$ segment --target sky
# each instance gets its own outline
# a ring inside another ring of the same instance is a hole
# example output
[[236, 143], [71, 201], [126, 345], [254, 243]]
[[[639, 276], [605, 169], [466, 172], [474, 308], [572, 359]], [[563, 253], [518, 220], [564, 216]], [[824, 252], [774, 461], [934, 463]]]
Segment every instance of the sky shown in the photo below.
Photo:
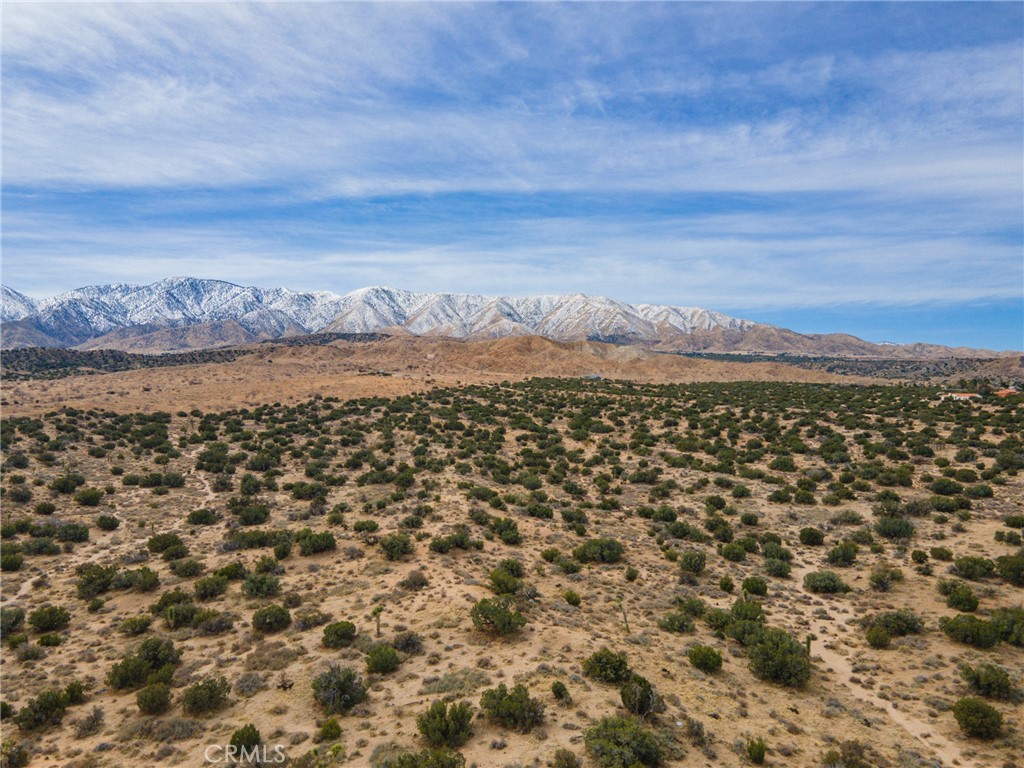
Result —
[[413, 290], [515, 295], [583, 292], [634, 302], [700, 306], [805, 332], [848, 332], [873, 341], [920, 342], [1024, 350], [1024, 4], [1020, 3], [215, 3], [5, 3], [2, 8], [2, 283], [38, 299], [80, 286], [187, 275], [258, 286], [339, 292], [377, 284]]

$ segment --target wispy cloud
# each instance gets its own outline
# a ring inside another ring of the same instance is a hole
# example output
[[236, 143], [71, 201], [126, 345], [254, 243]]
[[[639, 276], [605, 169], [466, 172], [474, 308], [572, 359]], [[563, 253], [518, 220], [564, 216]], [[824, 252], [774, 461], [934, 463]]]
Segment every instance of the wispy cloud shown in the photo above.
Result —
[[952, 302], [1021, 295], [1024, 94], [1019, 4], [334, 4], [74, 4], [6, 3], [3, 19], [4, 280], [35, 292], [94, 281], [139, 280], [189, 273], [302, 288], [388, 282], [410, 287], [497, 292], [587, 291], [641, 300], [765, 307], [828, 305], [845, 302]]

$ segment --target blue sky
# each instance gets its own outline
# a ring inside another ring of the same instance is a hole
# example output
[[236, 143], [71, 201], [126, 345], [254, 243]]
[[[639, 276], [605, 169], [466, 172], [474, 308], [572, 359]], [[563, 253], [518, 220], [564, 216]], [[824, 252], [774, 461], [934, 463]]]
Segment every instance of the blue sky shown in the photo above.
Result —
[[83, 285], [190, 275], [256, 285], [344, 291], [377, 283], [418, 290], [516, 294], [586, 292], [630, 301], [703, 306], [808, 332], [846, 331], [876, 341], [921, 341], [1024, 350], [1024, 5], [1017, 3], [862, 3], [180, 4], [3, 3], [3, 282], [38, 298]]

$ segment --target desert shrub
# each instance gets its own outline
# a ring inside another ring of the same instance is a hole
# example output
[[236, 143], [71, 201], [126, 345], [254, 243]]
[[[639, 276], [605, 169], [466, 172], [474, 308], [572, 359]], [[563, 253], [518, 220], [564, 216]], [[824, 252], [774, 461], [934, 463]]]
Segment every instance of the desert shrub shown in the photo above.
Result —
[[466, 702], [454, 703], [450, 707], [443, 701], [436, 701], [423, 713], [417, 717], [417, 726], [419, 731], [426, 739], [431, 746], [455, 748], [465, 743], [472, 734], [472, 708]]
[[340, 724], [336, 718], [330, 717], [325, 720], [321, 725], [319, 734], [321, 741], [335, 741], [341, 738], [342, 732]]
[[886, 565], [881, 565], [873, 570], [869, 578], [869, 583], [873, 590], [884, 592], [889, 592], [893, 584], [904, 581], [904, 574], [900, 569], [891, 567]]
[[970, 586], [960, 583], [953, 587], [947, 596], [946, 605], [955, 610], [969, 613], [974, 611], [978, 608], [979, 601]]
[[105, 495], [103, 490], [98, 488], [84, 488], [74, 493], [74, 499], [80, 506], [93, 507], [97, 507]]
[[627, 656], [624, 652], [614, 652], [606, 648], [602, 648], [591, 655], [583, 661], [582, 666], [584, 675], [590, 678], [604, 683], [622, 685], [631, 673]]
[[978, 580], [986, 578], [992, 575], [995, 571], [995, 564], [991, 559], [975, 556], [964, 556], [956, 559], [954, 564], [958, 575], [969, 580]]
[[315, 608], [305, 608], [296, 612], [294, 618], [295, 626], [299, 631], [303, 631], [326, 624], [330, 621], [331, 616]]
[[516, 593], [522, 586], [522, 581], [503, 567], [498, 567], [491, 571], [489, 575], [490, 587], [497, 595], [511, 595]]
[[767, 583], [762, 577], [747, 577], [741, 584], [743, 591], [752, 595], [763, 596], [767, 594]]
[[238, 750], [235, 754], [252, 754], [260, 745], [262, 741], [262, 737], [259, 730], [253, 723], [250, 723], [234, 731], [229, 741], [230, 746]]
[[281, 631], [289, 626], [292, 620], [290, 612], [281, 605], [273, 604], [259, 609], [253, 613], [252, 622], [253, 629], [264, 634], [269, 634]]
[[721, 668], [723, 660], [721, 654], [717, 650], [710, 646], [702, 645], [695, 645], [687, 652], [687, 656], [691, 664], [696, 668], [705, 673], [713, 673], [717, 671]]
[[623, 706], [632, 714], [642, 717], [665, 707], [661, 699], [647, 679], [637, 674], [631, 674], [620, 688], [620, 696]]
[[581, 603], [581, 598], [579, 594], [570, 589], [565, 591], [563, 595], [564, 600], [570, 605], [577, 608]]
[[28, 622], [36, 632], [49, 632], [58, 631], [67, 627], [70, 622], [71, 616], [70, 612], [65, 608], [51, 604], [47, 604], [29, 614]]
[[746, 743], [746, 753], [749, 760], [754, 764], [763, 764], [766, 756], [767, 748], [766, 744], [763, 738], [759, 737], [755, 739], [749, 739]]
[[182, 694], [182, 707], [185, 714], [196, 715], [215, 711], [226, 705], [230, 686], [226, 678], [211, 676], [186, 688]]
[[212, 525], [218, 522], [219, 517], [215, 511], [207, 509], [197, 509], [190, 512], [187, 517], [187, 523], [194, 525]]
[[989, 698], [1009, 700], [1015, 698], [1016, 691], [1008, 673], [1004, 668], [989, 662], [985, 662], [975, 668], [965, 664], [960, 671], [962, 677], [974, 692]]
[[839, 575], [832, 571], [825, 570], [806, 574], [804, 578], [804, 587], [809, 591], [816, 594], [827, 594], [844, 593], [850, 591], [850, 587], [843, 582]]
[[611, 563], [618, 562], [624, 554], [625, 549], [623, 545], [614, 538], [599, 538], [589, 540], [574, 549], [572, 557], [581, 562], [596, 562]]
[[354, 640], [356, 633], [356, 628], [353, 623], [345, 621], [340, 621], [329, 624], [324, 627], [323, 636], [323, 643], [326, 647], [333, 648], [347, 647]]
[[685, 573], [696, 575], [702, 573], [706, 565], [706, 555], [704, 551], [693, 549], [687, 549], [680, 553], [678, 562], [680, 569]]
[[688, 633], [694, 631], [695, 627], [693, 620], [689, 615], [681, 611], [674, 611], [668, 613], [658, 621], [659, 628], [666, 631], [676, 633]]
[[879, 535], [891, 540], [895, 540], [908, 539], [912, 537], [914, 532], [914, 526], [910, 521], [902, 517], [887, 515], [878, 519], [874, 525], [874, 529]]
[[887, 630], [880, 626], [876, 625], [871, 625], [868, 629], [866, 635], [866, 639], [871, 648], [882, 649], [888, 648], [891, 644], [892, 636]]
[[551, 686], [552, 694], [557, 702], [563, 706], [569, 706], [572, 702], [572, 697], [566, 685], [560, 681], [554, 681]]
[[220, 575], [212, 575], [198, 580], [192, 585], [198, 599], [205, 601], [214, 599], [222, 595], [227, 591], [229, 584], [227, 577]]
[[663, 758], [662, 748], [654, 734], [635, 719], [626, 717], [613, 716], [604, 718], [584, 733], [585, 744], [601, 768], [655, 768], [661, 765]]
[[24, 559], [23, 555], [8, 548], [8, 550], [0, 553], [0, 571], [7, 572], [15, 572], [21, 569], [24, 563]]
[[401, 662], [398, 652], [391, 646], [385, 643], [380, 643], [370, 649], [366, 657], [367, 671], [372, 674], [387, 674], [396, 670]]
[[174, 560], [176, 561], [170, 563], [170, 569], [172, 573], [180, 578], [194, 578], [203, 572], [204, 566], [198, 561], [192, 558]]
[[98, 528], [104, 531], [112, 531], [117, 529], [120, 525], [120, 521], [117, 517], [110, 515], [100, 515], [96, 520], [96, 524]]
[[0, 608], [0, 635], [5, 636], [17, 631], [24, 625], [25, 617], [25, 613], [24, 609], [14, 606], [5, 606]]
[[120, 575], [116, 566], [105, 566], [91, 563], [80, 566], [76, 571], [78, 578], [76, 582], [76, 594], [80, 599], [88, 600], [106, 592], [115, 587], [127, 588], [131, 585], [129, 577]]
[[719, 588], [724, 592], [728, 593], [732, 593], [734, 586], [734, 582], [730, 575], [726, 574], [719, 579]]
[[851, 566], [855, 561], [858, 550], [858, 546], [853, 541], [844, 541], [834, 546], [829, 552], [827, 556], [827, 562], [832, 565], [843, 567]]
[[764, 561], [764, 568], [766, 573], [770, 576], [776, 578], [785, 578], [789, 576], [791, 572], [791, 567], [789, 563], [779, 559], [769, 558]]
[[242, 591], [247, 597], [254, 598], [263, 598], [274, 597], [280, 593], [280, 582], [276, 575], [269, 573], [253, 573], [245, 577], [242, 586]]
[[144, 714], [153, 715], [163, 714], [170, 708], [171, 700], [171, 689], [167, 683], [157, 682], [143, 688], [137, 692], [136, 699], [139, 710]]
[[343, 714], [366, 699], [368, 694], [359, 676], [353, 669], [341, 667], [337, 665], [331, 665], [328, 670], [315, 677], [312, 682], [312, 686], [315, 702], [328, 714]]
[[405, 579], [399, 582], [399, 586], [410, 591], [417, 591], [426, 587], [429, 585], [429, 579], [421, 570], [417, 569], [409, 572]]
[[359, 520], [354, 523], [353, 530], [357, 533], [373, 533], [379, 530], [379, 524], [373, 520]]
[[335, 551], [337, 547], [337, 543], [333, 533], [328, 531], [324, 532], [315, 533], [307, 529], [303, 529], [296, 534], [295, 541], [299, 544], [300, 555], [307, 556], [329, 551]]
[[1001, 578], [1011, 585], [1019, 587], [1024, 587], [1024, 555], [1001, 556], [996, 558], [996, 568]]
[[18, 711], [14, 717], [14, 721], [22, 731], [32, 731], [59, 724], [62, 720], [66, 710], [70, 703], [67, 692], [55, 689], [51, 689], [42, 692], [36, 697], [27, 701]]
[[482, 599], [476, 602], [471, 610], [471, 618], [475, 627], [479, 630], [500, 635], [508, 635], [518, 630], [527, 623], [526, 617], [514, 609], [514, 601], [508, 596], [499, 596], [491, 599]]
[[1000, 608], [992, 611], [990, 617], [991, 622], [1001, 640], [1015, 646], [1024, 646], [1024, 610], [1020, 607], [1013, 608]]
[[130, 636], [136, 636], [145, 633], [149, 628], [152, 621], [152, 617], [144, 615], [125, 618], [121, 623], [118, 628], [121, 633]]
[[523, 733], [527, 732], [544, 721], [544, 704], [537, 699], [531, 698], [526, 687], [522, 685], [515, 685], [510, 692], [504, 683], [495, 688], [486, 690], [482, 695], [480, 703], [482, 710], [493, 720]]
[[408, 534], [400, 533], [394, 533], [381, 537], [379, 544], [382, 551], [387, 559], [392, 561], [401, 559], [405, 555], [411, 554], [414, 550], [412, 539]]
[[1001, 713], [994, 707], [981, 699], [974, 697], [963, 697], [953, 707], [953, 714], [961, 730], [969, 736], [982, 739], [992, 739], [998, 736], [1002, 728], [1003, 718]]
[[177, 534], [171, 533], [162, 533], [152, 536], [147, 542], [147, 547], [149, 551], [155, 554], [159, 554], [164, 552], [171, 547], [184, 545], [181, 539]]
[[999, 642], [1000, 636], [996, 626], [992, 622], [982, 620], [970, 614], [960, 614], [954, 617], [943, 617], [939, 619], [939, 625], [943, 632], [953, 640], [980, 648], [991, 648]]
[[721, 546], [720, 553], [723, 558], [732, 562], [741, 562], [745, 561], [747, 552], [746, 548], [741, 544], [737, 542], [731, 542]]
[[761, 641], [751, 648], [749, 656], [751, 672], [761, 679], [791, 687], [802, 688], [810, 678], [811, 666], [803, 645], [795, 640], [787, 631], [771, 628], [764, 631]]
[[924, 623], [922, 619], [908, 609], [898, 609], [900, 610], [876, 614], [866, 622], [868, 626], [878, 626], [894, 637], [898, 637], [922, 632], [924, 628]]
[[223, 577], [231, 581], [243, 580], [248, 574], [246, 567], [241, 561], [235, 561], [216, 570], [212, 575]]

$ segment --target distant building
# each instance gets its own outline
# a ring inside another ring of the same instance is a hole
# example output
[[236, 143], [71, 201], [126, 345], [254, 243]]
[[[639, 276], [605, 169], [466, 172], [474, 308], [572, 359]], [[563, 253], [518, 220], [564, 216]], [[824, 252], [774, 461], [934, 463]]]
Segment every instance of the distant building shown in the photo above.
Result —
[[1019, 394], [1019, 391], [1016, 389], [1011, 387], [1011, 388], [997, 390], [994, 394], [1002, 398], [1003, 398]]
[[594, 373], [584, 374], [581, 378], [589, 380], [602, 380], [604, 376]]
[[961, 392], [959, 393], [953, 393], [947, 394], [951, 399], [961, 401], [968, 401], [974, 399], [980, 398], [981, 396], [975, 393], [965, 393]]

